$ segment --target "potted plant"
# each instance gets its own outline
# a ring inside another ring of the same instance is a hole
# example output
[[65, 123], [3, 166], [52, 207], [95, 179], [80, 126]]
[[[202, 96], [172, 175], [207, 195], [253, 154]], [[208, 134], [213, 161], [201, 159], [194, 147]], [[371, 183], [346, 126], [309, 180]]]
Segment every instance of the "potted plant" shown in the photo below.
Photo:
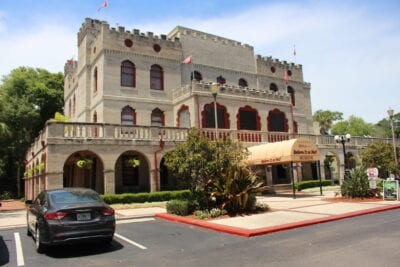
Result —
[[92, 159], [84, 158], [82, 159], [80, 159], [76, 161], [76, 164], [78, 168], [85, 169], [91, 169], [93, 164], [93, 160]]
[[139, 166], [140, 164], [140, 160], [136, 158], [128, 158], [130, 159], [126, 159], [124, 163], [125, 163], [125, 166], [134, 168]]

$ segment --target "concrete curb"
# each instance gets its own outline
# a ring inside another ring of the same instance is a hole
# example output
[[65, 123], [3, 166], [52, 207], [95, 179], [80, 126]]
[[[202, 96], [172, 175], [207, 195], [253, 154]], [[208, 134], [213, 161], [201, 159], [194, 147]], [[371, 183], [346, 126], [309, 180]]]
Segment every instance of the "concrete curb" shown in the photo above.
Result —
[[156, 214], [156, 217], [159, 218], [171, 221], [198, 226], [204, 228], [235, 235], [247, 237], [250, 237], [268, 234], [272, 233], [311, 225], [335, 221], [358, 216], [391, 210], [396, 209], [400, 209], [400, 204], [396, 204], [398, 205], [393, 205], [368, 209], [354, 212], [347, 213], [339, 215], [334, 215], [324, 218], [309, 220], [293, 223], [263, 228], [258, 229], [254, 230], [249, 230], [241, 228], [210, 223], [210, 222], [193, 219], [170, 214]]

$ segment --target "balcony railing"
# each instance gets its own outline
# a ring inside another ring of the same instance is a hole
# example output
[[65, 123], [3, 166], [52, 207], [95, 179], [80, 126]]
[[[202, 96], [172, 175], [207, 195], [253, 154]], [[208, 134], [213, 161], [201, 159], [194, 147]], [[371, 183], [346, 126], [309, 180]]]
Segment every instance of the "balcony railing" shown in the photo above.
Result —
[[[28, 153], [36, 154], [42, 147], [52, 139], [79, 140], [88, 140], [92, 141], [99, 140], [125, 140], [148, 141], [158, 141], [162, 140], [166, 142], [170, 141], [173, 142], [185, 141], [187, 137], [187, 129], [183, 128], [169, 127], [135, 126], [129, 126], [117, 124], [85, 123], [72, 123], [48, 122], [46, 126], [39, 136], [32, 145]], [[327, 146], [335, 147], [337, 144], [332, 136], [304, 134], [293, 134], [277, 132], [248, 131], [244, 130], [218, 129], [218, 138], [232, 138], [248, 144], [249, 145], [260, 143], [276, 142], [296, 138], [306, 138], [320, 147]], [[353, 147], [364, 147], [373, 142], [379, 142], [392, 143], [392, 138], [360, 137], [352, 137], [350, 142], [346, 146]], [[202, 129], [202, 133], [211, 140], [215, 140], [215, 129]], [[399, 144], [398, 139], [397, 141], [397, 147]]]

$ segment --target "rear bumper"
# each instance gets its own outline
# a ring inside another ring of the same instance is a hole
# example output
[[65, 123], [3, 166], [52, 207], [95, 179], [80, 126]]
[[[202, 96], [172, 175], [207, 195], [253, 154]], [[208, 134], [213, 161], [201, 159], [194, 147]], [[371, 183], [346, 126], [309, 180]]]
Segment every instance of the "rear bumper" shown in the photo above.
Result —
[[98, 222], [86, 225], [72, 224], [62, 224], [50, 222], [47, 226], [47, 238], [42, 238], [42, 242], [47, 245], [86, 242], [103, 240], [112, 239], [115, 231], [115, 220], [110, 220], [103, 222]]

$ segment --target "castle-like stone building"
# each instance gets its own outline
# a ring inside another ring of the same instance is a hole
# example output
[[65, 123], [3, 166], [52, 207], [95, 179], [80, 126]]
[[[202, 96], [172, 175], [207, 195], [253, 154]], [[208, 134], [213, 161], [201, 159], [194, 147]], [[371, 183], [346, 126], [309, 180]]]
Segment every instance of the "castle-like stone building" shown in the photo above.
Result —
[[[105, 22], [86, 18], [78, 33], [78, 61], [67, 61], [65, 66], [64, 113], [71, 118], [71, 123], [48, 122], [37, 141], [28, 152], [25, 179], [25, 195], [30, 199], [42, 189], [67, 186], [80, 186], [91, 187], [101, 193], [115, 193], [160, 190], [174, 188], [176, 182], [163, 165], [162, 156], [174, 147], [175, 142], [184, 140], [188, 127], [198, 127], [211, 139], [229, 135], [248, 144], [285, 140], [295, 135], [314, 136], [311, 107], [310, 84], [304, 81], [302, 66], [255, 54], [252, 46], [211, 34], [179, 26], [166, 35], [157, 36], [151, 32], [143, 33], [136, 29], [128, 30], [123, 27], [114, 28]], [[272, 169], [273, 183], [289, 183], [284, 167], [276, 166]], [[312, 164], [303, 164], [302, 177], [312, 178], [315, 171]], [[218, 83], [218, 91], [212, 94], [213, 83]], [[128, 164], [134, 160], [140, 162], [139, 167]], [[218, 128], [215, 132], [215, 103]]]

